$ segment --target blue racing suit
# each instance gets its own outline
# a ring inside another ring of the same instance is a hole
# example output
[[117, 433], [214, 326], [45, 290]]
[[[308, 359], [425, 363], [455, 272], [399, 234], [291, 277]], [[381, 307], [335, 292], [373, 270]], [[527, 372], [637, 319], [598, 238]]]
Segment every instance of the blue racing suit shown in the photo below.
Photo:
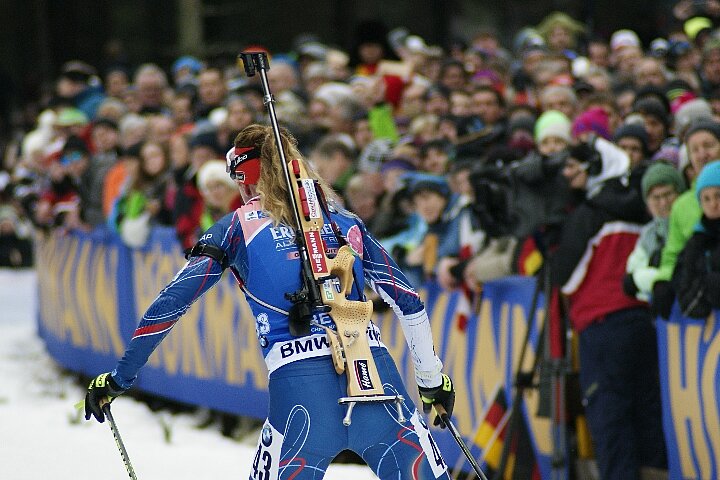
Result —
[[[256, 320], [256, 332], [269, 372], [270, 412], [262, 430], [250, 475], [255, 480], [288, 479], [320, 479], [331, 461], [341, 450], [350, 449], [358, 453], [381, 479], [419, 479], [448, 478], [446, 466], [424, 422], [407, 393], [393, 361], [381, 341], [378, 328], [371, 322], [367, 332], [368, 340], [387, 395], [404, 395], [405, 422], [399, 422], [394, 404], [361, 404], [354, 409], [352, 425], [345, 427], [342, 422], [345, 407], [338, 404], [338, 398], [347, 396], [346, 377], [335, 372], [324, 327], [335, 329], [331, 314], [316, 314], [308, 336], [294, 337], [289, 332], [288, 313], [292, 305], [284, 293], [298, 291], [301, 285], [301, 264], [292, 228], [274, 224], [255, 198], [239, 209], [225, 216], [204, 233], [199, 242], [219, 248], [227, 255], [223, 263], [208, 256], [194, 256], [161, 292], [144, 314], [124, 355], [112, 373], [113, 378], [122, 388], [129, 388], [152, 352], [192, 303], [220, 280], [225, 264], [235, 276]], [[329, 207], [329, 215], [357, 256], [353, 266], [355, 286], [347, 296], [349, 300], [364, 300], [362, 290], [366, 282], [390, 305], [400, 320], [414, 364], [418, 385], [431, 388], [440, 385], [442, 364], [434, 352], [428, 318], [421, 300], [390, 256], [366, 230], [361, 220], [351, 213]], [[326, 217], [325, 228], [321, 233], [329, 255], [335, 253], [341, 244]]]

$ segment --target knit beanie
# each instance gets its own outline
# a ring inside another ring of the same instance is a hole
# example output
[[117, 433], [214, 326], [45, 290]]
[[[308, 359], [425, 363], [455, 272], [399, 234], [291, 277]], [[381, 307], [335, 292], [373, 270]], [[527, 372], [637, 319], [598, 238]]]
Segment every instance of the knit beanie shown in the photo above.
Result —
[[403, 178], [408, 186], [409, 194], [413, 196], [420, 192], [427, 191], [432, 191], [443, 197], [448, 198], [452, 194], [447, 181], [444, 177], [430, 174], [420, 173], [410, 173], [403, 176]]
[[650, 162], [663, 161], [677, 167], [680, 172], [682, 170], [679, 168], [681, 155], [680, 150], [680, 146], [668, 142], [661, 145], [660, 149], [652, 155]]
[[687, 130], [684, 137], [684, 142], [687, 143], [688, 139], [695, 133], [699, 131], [706, 131], [710, 133], [720, 140], [720, 124], [713, 121], [703, 120], [698, 120], [690, 125]]
[[197, 178], [197, 186], [202, 191], [208, 191], [210, 182], [217, 181], [221, 182], [229, 187], [234, 189], [238, 188], [235, 182], [226, 171], [226, 162], [218, 160], [211, 160], [203, 164], [198, 171]]
[[700, 199], [700, 194], [703, 189], [709, 187], [720, 187], [720, 160], [716, 160], [709, 163], [704, 166], [699, 175], [696, 182], [696, 194], [699, 201]]
[[673, 166], [664, 162], [658, 162], [651, 165], [646, 171], [642, 177], [641, 184], [643, 199], [646, 200], [649, 193], [652, 188], [659, 185], [668, 185], [673, 186], [678, 194], [686, 190], [685, 183], [679, 171]]
[[614, 32], [611, 37], [610, 42], [610, 46], [612, 51], [614, 52], [624, 47], [641, 47], [640, 40], [638, 36], [633, 30], [626, 29], [622, 29]]
[[638, 124], [622, 124], [616, 131], [613, 137], [613, 142], [617, 144], [620, 139], [628, 137], [636, 138], [641, 142], [644, 154], [647, 154], [648, 135], [644, 127]]
[[571, 123], [567, 116], [561, 112], [554, 110], [550, 110], [543, 113], [536, 122], [534, 132], [536, 143], [540, 143], [546, 138], [552, 136], [562, 139], [569, 143], [571, 142]]
[[697, 94], [689, 83], [681, 79], [674, 79], [667, 83], [665, 87], [665, 96], [668, 102], [670, 114], [676, 115], [682, 107], [687, 103], [698, 98]]
[[576, 138], [581, 134], [589, 132], [595, 133], [609, 141], [611, 137], [609, 125], [609, 118], [607, 113], [602, 107], [592, 107], [578, 115], [572, 125], [572, 135]]
[[[633, 108], [633, 112], [651, 116], [657, 118], [667, 129], [670, 125], [670, 120], [669, 109], [659, 98], [649, 97], [645, 97], [635, 101]], [[662, 98], [667, 102], [666, 96], [662, 95]]]
[[414, 171], [418, 168], [412, 163], [412, 160], [406, 157], [394, 157], [387, 160], [382, 163], [379, 170], [382, 175], [386, 174], [390, 170], [397, 169], [406, 172]]
[[696, 98], [685, 103], [677, 110], [674, 117], [676, 133], [680, 134], [691, 124], [700, 120], [712, 120], [713, 116], [712, 109], [708, 101], [702, 98]]

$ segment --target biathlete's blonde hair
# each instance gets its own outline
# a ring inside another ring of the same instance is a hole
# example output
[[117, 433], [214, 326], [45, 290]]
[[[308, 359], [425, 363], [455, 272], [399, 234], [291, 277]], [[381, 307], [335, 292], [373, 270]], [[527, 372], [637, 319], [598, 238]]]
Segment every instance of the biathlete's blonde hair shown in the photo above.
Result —
[[[234, 142], [234, 147], [256, 147], [260, 153], [260, 175], [256, 189], [259, 196], [262, 209], [269, 214], [275, 223], [296, 227], [283, 170], [272, 127], [267, 125], [251, 124], [238, 133]], [[280, 128], [280, 133], [283, 150], [287, 161], [291, 162], [294, 158], [300, 160], [305, 167], [309, 177], [317, 180], [324, 193], [327, 200], [331, 203], [337, 201], [337, 196], [330, 186], [321, 178], [303, 157], [297, 146], [297, 140], [286, 128]]]

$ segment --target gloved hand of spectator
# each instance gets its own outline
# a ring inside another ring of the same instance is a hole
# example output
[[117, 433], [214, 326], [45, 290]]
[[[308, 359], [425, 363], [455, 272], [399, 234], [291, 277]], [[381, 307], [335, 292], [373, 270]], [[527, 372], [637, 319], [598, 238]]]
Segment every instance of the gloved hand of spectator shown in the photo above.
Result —
[[678, 302], [683, 315], [691, 318], [706, 319], [712, 310], [706, 288], [707, 278], [695, 277], [690, 283], [690, 288], [684, 289], [678, 292]]
[[[445, 410], [450, 417], [454, 408], [455, 396], [455, 391], [452, 381], [448, 375], [442, 373], [442, 383], [438, 387], [432, 388], [427, 388], [419, 387], [420, 396], [423, 406], [423, 410], [425, 414], [430, 414], [433, 404], [440, 404]], [[438, 415], [434, 420], [433, 425], [445, 428], [445, 425]]]
[[635, 283], [632, 273], [628, 273], [624, 277], [622, 286], [625, 294], [630, 297], [634, 298], [637, 294], [639, 289]]
[[660, 280], [655, 282], [652, 293], [651, 307], [655, 315], [658, 315], [665, 319], [669, 318], [675, 298], [675, 293], [673, 287], [669, 281]]
[[85, 419], [89, 420], [93, 415], [99, 423], [103, 423], [105, 419], [105, 415], [102, 408], [105, 404], [111, 403], [114, 399], [126, 390], [121, 388], [113, 379], [110, 373], [103, 373], [94, 378], [90, 383], [85, 398]]

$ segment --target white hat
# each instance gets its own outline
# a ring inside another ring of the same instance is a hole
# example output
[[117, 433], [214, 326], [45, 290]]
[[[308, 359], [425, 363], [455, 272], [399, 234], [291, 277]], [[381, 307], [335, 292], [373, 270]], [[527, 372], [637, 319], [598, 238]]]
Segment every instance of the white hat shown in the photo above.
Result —
[[351, 86], [345, 83], [337, 82], [327, 82], [319, 87], [315, 92], [313, 98], [323, 102], [331, 106], [334, 106], [346, 100], [355, 101], [355, 95]]
[[615, 51], [621, 48], [628, 47], [640, 47], [640, 42], [639, 38], [635, 32], [631, 30], [627, 29], [623, 29], [616, 31], [612, 34], [610, 42], [611, 51]]
[[415, 35], [408, 35], [405, 40], [405, 48], [410, 52], [415, 54], [419, 54], [427, 56], [439, 56], [443, 51], [436, 46], [428, 46], [423, 38], [419, 36]]
[[228, 110], [223, 107], [219, 107], [212, 110], [209, 114], [208, 119], [212, 125], [218, 128], [224, 124], [228, 117]]
[[203, 191], [207, 191], [209, 183], [213, 181], [220, 181], [233, 188], [237, 188], [236, 183], [230, 177], [226, 170], [226, 162], [219, 160], [210, 160], [203, 164], [198, 171], [197, 178], [197, 185], [201, 192]]
[[583, 56], [577, 56], [572, 62], [572, 73], [575, 78], [584, 78], [590, 73], [590, 69], [591, 65], [589, 59]]
[[691, 124], [699, 120], [713, 120], [713, 114], [711, 106], [708, 101], [703, 98], [696, 98], [686, 102], [676, 111], [674, 116], [675, 128], [675, 133], [681, 135], [686, 128]]
[[57, 117], [56, 113], [52, 109], [47, 109], [40, 113], [37, 119], [37, 125], [39, 129], [51, 129], [54, 124]]
[[327, 65], [323, 62], [315, 61], [310, 63], [309, 63], [303, 73], [303, 76], [305, 80], [320, 78], [323, 79], [329, 79], [329, 71]]

